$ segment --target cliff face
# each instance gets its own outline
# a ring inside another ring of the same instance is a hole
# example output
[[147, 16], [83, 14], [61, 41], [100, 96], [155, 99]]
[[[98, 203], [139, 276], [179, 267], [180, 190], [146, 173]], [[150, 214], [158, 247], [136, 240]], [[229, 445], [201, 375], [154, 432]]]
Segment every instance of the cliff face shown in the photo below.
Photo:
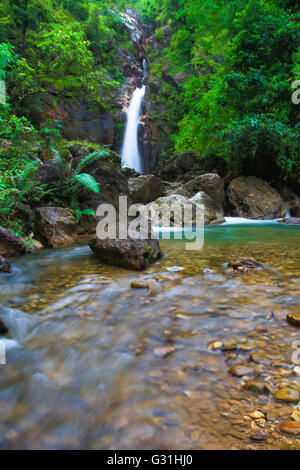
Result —
[[[60, 103], [62, 108], [66, 115], [63, 133], [65, 138], [72, 140], [85, 140], [110, 146], [114, 150], [120, 153], [126, 120], [126, 111], [133, 92], [137, 86], [141, 86], [142, 82], [146, 84], [146, 91], [142, 111], [141, 124], [138, 137], [140, 151], [143, 161], [144, 172], [151, 172], [156, 164], [162, 148], [161, 132], [154, 120], [154, 115], [161, 112], [160, 106], [152, 104], [152, 90], [160, 89], [160, 84], [151, 83], [151, 63], [148, 58], [147, 51], [153, 47], [158, 47], [159, 53], [159, 43], [151, 40], [151, 34], [143, 24], [139, 15], [134, 9], [128, 8], [122, 15], [123, 26], [128, 31], [128, 35], [132, 42], [133, 47], [131, 51], [122, 46], [117, 47], [115, 53], [120, 57], [120, 66], [124, 79], [122, 83], [112, 91], [111, 95], [107, 97], [107, 110], [90, 108], [87, 102], [81, 101], [74, 103]], [[146, 59], [147, 71], [146, 78], [144, 75], [143, 60]]]

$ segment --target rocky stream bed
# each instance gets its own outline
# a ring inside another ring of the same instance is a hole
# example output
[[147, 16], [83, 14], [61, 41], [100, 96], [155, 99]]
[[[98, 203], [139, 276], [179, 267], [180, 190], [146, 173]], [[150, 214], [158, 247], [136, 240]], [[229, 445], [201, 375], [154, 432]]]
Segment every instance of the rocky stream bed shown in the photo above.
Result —
[[[0, 280], [0, 317], [10, 332], [3, 337], [7, 345], [7, 364], [1, 366], [0, 403], [0, 447], [8, 449], [27, 448], [84, 449], [300, 449], [299, 412], [298, 408], [300, 384], [299, 325], [287, 321], [287, 315], [299, 320], [300, 276], [300, 228], [272, 223], [259, 225], [225, 225], [208, 227], [205, 232], [205, 244], [203, 250], [186, 252], [182, 240], [164, 240], [160, 242], [164, 257], [140, 274], [101, 264], [88, 247], [86, 238], [80, 238], [76, 246], [52, 250], [46, 249], [24, 257], [12, 259], [12, 273], [2, 274]], [[265, 269], [250, 269], [246, 272], [229, 271], [223, 263], [241, 256], [252, 257], [264, 264]]]

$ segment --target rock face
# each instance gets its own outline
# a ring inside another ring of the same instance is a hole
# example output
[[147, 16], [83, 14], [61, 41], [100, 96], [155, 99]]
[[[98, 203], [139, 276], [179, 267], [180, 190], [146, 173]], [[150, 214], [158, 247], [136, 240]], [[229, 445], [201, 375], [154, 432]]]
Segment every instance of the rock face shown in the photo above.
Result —
[[128, 181], [129, 196], [133, 203], [141, 203], [146, 204], [153, 201], [157, 198], [162, 195], [163, 189], [162, 183], [160, 179], [156, 176], [152, 175], [142, 175], [135, 178], [130, 178]]
[[123, 267], [128, 269], [139, 270], [145, 269], [149, 264], [160, 257], [161, 253], [158, 240], [143, 240], [121, 239], [118, 238], [114, 239], [108, 239], [102, 240], [97, 237], [95, 237], [90, 240], [89, 245], [92, 251], [95, 252], [99, 259], [106, 264]]
[[10, 273], [12, 269], [10, 263], [4, 257], [0, 255], [0, 273], [2, 272], [6, 273]]
[[23, 240], [19, 237], [15, 235], [14, 235], [8, 230], [2, 227], [0, 227], [0, 254], [4, 256], [12, 256], [21, 255], [25, 254], [26, 251], [25, 246]]
[[53, 248], [68, 245], [76, 241], [77, 237], [77, 225], [76, 220], [69, 210], [57, 207], [41, 207], [36, 209], [35, 216], [35, 232], [45, 246]]
[[6, 335], [8, 333], [8, 329], [1, 319], [0, 320], [0, 335]]
[[193, 152], [185, 152], [185, 153], [173, 155], [167, 158], [162, 161], [162, 165], [159, 171], [159, 175], [164, 179], [171, 181], [175, 181], [178, 177], [197, 168], [199, 162], [195, 153]]
[[219, 224], [225, 222], [224, 215], [222, 206], [215, 204], [213, 200], [209, 195], [202, 191], [200, 191], [188, 200], [193, 203], [202, 204], [204, 207], [204, 225], [213, 224]]
[[286, 208], [284, 202], [279, 193], [265, 181], [256, 177], [240, 177], [231, 181], [228, 190], [228, 202], [230, 215], [240, 217], [256, 219], [273, 219], [285, 216]]

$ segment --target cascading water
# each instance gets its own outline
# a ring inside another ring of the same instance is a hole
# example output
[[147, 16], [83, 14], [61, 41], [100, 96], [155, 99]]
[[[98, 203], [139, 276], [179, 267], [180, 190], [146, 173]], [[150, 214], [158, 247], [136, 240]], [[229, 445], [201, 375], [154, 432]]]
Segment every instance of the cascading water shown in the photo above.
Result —
[[[138, 147], [138, 127], [140, 123], [141, 112], [141, 108], [145, 91], [145, 84], [140, 88], [136, 88], [132, 96], [127, 112], [127, 122], [124, 137], [123, 145], [121, 153], [123, 167], [133, 168], [136, 172], [141, 173], [143, 171], [141, 159]], [[145, 57], [142, 62], [143, 70], [143, 79], [147, 78], [147, 62]]]
[[286, 211], [285, 218], [289, 218], [291, 217], [290, 208], [290, 203], [288, 202], [286, 202]]
[[124, 138], [123, 146], [121, 154], [122, 160], [122, 166], [132, 168], [138, 173], [142, 173], [142, 167], [140, 155], [138, 147], [138, 129], [141, 113], [141, 107], [143, 99], [145, 92], [145, 84], [140, 88], [136, 88], [132, 96], [127, 112], [127, 121]]

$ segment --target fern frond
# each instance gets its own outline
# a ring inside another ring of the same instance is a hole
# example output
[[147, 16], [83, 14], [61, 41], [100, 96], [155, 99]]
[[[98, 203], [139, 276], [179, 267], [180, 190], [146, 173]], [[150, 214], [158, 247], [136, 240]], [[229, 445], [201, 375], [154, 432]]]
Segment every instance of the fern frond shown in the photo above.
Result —
[[17, 180], [17, 186], [21, 189], [28, 185], [28, 183], [32, 181], [36, 175], [38, 169], [38, 165], [41, 163], [38, 161], [27, 163], [23, 171], [18, 175]]
[[93, 192], [98, 193], [99, 193], [99, 186], [97, 182], [94, 177], [86, 173], [79, 173], [81, 174], [76, 174], [73, 176], [73, 180], [74, 180], [87, 189]]
[[104, 157], [109, 156], [109, 152], [104, 150], [100, 151], [95, 151], [90, 154], [89, 154], [81, 160], [74, 172], [75, 174], [79, 174], [82, 169], [87, 165], [99, 159]]

